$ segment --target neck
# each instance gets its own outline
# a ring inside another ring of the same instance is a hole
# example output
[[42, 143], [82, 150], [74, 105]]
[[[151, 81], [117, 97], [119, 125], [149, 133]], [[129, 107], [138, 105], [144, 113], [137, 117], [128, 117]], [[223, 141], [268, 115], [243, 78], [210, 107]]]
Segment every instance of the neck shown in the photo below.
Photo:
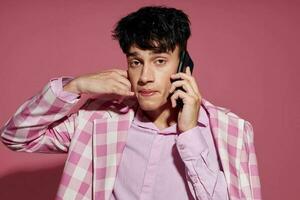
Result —
[[176, 123], [177, 123], [177, 116], [178, 110], [174, 108], [172, 108], [170, 104], [166, 104], [161, 108], [157, 110], [151, 111], [143, 111], [152, 122], [161, 130], [170, 126]]

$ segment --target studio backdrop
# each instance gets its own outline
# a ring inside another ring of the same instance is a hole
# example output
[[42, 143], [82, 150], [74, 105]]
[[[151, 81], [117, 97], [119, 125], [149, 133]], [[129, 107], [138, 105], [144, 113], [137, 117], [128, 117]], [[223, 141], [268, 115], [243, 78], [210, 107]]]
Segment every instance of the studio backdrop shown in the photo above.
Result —
[[[299, 151], [300, 142], [299, 47], [299, 13], [300, 5], [295, 1], [204, 1], [199, 0], [189, 1], [152, 1], [140, 0], [130, 1], [62, 0], [0, 0], [0, 7], [0, 121], [1, 127], [13, 115], [21, 104], [39, 91], [53, 78], [64, 76], [76, 77], [83, 74], [98, 72], [111, 68], [126, 69], [126, 60], [119, 47], [117, 41], [112, 41], [111, 32], [115, 24], [120, 18], [142, 6], [149, 5], [162, 5], [173, 6], [184, 11], [190, 16], [192, 35], [188, 43], [188, 49], [195, 65], [194, 71], [202, 96], [214, 104], [225, 107], [251, 123], [254, 129], [254, 137], [262, 188], [263, 200], [292, 200], [300, 198], [299, 185], [299, 170], [300, 166]], [[49, 200], [54, 199], [59, 182], [66, 155], [11, 152], [1, 142], [0, 147], [0, 199], [6, 200], [29, 199], [36, 200], [40, 199]]]

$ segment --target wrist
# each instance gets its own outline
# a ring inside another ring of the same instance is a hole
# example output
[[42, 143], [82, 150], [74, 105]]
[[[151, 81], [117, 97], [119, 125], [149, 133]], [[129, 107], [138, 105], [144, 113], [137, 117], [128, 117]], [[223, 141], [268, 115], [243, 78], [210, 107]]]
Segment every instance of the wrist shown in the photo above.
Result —
[[63, 86], [63, 91], [71, 92], [72, 93], [81, 94], [81, 92], [78, 86], [78, 82], [77, 79], [75, 79], [71, 81], [70, 82]]
[[192, 124], [188, 126], [183, 127], [179, 127], [179, 132], [180, 134], [188, 131], [196, 127], [197, 127], [197, 123], [193, 124]]

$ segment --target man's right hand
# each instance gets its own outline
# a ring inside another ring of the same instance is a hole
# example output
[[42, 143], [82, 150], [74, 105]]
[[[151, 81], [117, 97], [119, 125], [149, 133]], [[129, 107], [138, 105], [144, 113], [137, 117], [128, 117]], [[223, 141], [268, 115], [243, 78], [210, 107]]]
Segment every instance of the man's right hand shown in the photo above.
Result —
[[86, 94], [94, 96], [97, 96], [102, 94], [122, 96], [132, 96], [135, 94], [131, 90], [131, 84], [129, 80], [128, 81], [128, 76], [127, 71], [118, 69], [112, 69], [106, 71], [80, 76], [74, 79], [64, 86], [63, 90], [66, 91], [79, 94]]

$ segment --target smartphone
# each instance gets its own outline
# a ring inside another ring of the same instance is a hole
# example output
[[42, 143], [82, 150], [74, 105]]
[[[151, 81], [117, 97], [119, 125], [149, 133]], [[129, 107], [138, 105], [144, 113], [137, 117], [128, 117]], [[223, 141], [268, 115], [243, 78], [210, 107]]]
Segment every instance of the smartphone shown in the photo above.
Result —
[[191, 70], [192, 73], [194, 65], [192, 60], [187, 51], [182, 51], [180, 55], [180, 60], [179, 65], [177, 71], [177, 73], [181, 72], [185, 73], [187, 67], [189, 66]]
[[[177, 71], [177, 73], [181, 72], [185, 73], [186, 72], [186, 68], [189, 67], [191, 71], [192, 74], [194, 66], [194, 65], [192, 60], [187, 51], [182, 51], [180, 54], [180, 59]], [[176, 101], [178, 109], [179, 108], [183, 108], [183, 104], [182, 99], [177, 99]], [[177, 88], [176, 90], [180, 89], [183, 90], [183, 88], [179, 87], [181, 88]]]

